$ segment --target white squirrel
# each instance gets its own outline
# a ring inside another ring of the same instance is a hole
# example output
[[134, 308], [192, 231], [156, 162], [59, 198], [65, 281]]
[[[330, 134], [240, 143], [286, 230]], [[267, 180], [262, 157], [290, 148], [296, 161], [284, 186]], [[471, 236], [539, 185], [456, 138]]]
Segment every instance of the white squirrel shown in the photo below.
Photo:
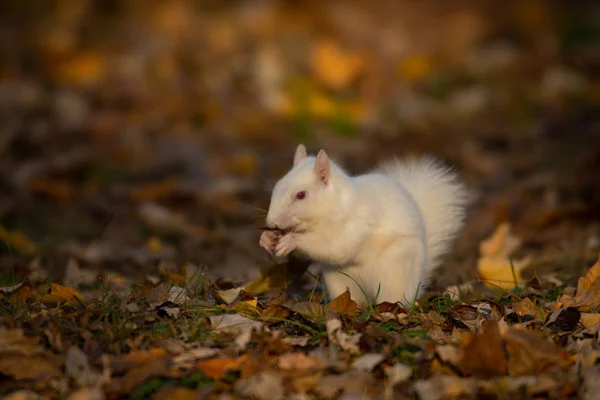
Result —
[[300, 251], [312, 260], [327, 265], [324, 277], [329, 295], [333, 299], [348, 289], [352, 298], [362, 304], [386, 301], [411, 304], [418, 295], [420, 286], [427, 284], [432, 272], [439, 264], [463, 225], [467, 200], [465, 187], [452, 170], [429, 157], [388, 162], [372, 173], [351, 177], [321, 150], [317, 156], [307, 156], [306, 148], [301, 143], [296, 150], [292, 168], [274, 187], [266, 220], [267, 226], [272, 229], [262, 232], [260, 246], [279, 258], [284, 258], [294, 251]]

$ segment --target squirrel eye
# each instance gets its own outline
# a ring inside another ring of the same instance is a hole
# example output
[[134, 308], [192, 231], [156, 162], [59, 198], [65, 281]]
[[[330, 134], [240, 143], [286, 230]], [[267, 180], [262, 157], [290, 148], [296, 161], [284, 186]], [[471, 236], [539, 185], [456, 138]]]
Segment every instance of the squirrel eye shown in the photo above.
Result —
[[296, 194], [296, 198], [299, 200], [303, 200], [306, 196], [306, 191], [301, 191]]

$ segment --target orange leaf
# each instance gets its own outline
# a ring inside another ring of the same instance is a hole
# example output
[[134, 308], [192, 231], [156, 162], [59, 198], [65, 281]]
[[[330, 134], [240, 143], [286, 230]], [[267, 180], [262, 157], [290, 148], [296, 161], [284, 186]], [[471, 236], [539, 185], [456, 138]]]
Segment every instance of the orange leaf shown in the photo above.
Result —
[[150, 359], [158, 358], [166, 356], [167, 352], [164, 348], [151, 348], [151, 349], [132, 352], [123, 357], [125, 360], [140, 363], [144, 362]]
[[10, 302], [22, 303], [37, 293], [32, 289], [28, 282], [23, 282], [15, 286], [9, 287], [0, 287], [0, 298], [7, 298]]
[[364, 68], [364, 59], [360, 54], [347, 52], [342, 49], [337, 42], [329, 40], [324, 40], [317, 43], [312, 51], [311, 58], [311, 66], [316, 78], [324, 84], [333, 89], [342, 89], [352, 82]]
[[72, 305], [81, 304], [84, 299], [78, 291], [72, 288], [53, 283], [47, 293], [39, 296], [38, 299], [41, 302], [49, 306], [55, 306], [59, 304], [67, 304]]
[[97, 53], [89, 52], [87, 53], [81, 53], [62, 63], [58, 68], [58, 75], [60, 80], [66, 83], [85, 85], [94, 84], [98, 83], [104, 79], [106, 72], [106, 65], [104, 57]]
[[213, 379], [219, 379], [224, 378], [228, 371], [239, 370], [248, 360], [248, 355], [244, 355], [237, 358], [215, 358], [206, 360], [202, 360], [197, 362], [197, 366], [204, 374]]
[[170, 178], [159, 182], [156, 182], [136, 188], [132, 191], [131, 196], [133, 200], [141, 202], [144, 201], [153, 201], [158, 199], [163, 198], [173, 193], [179, 186], [179, 179], [175, 178]]

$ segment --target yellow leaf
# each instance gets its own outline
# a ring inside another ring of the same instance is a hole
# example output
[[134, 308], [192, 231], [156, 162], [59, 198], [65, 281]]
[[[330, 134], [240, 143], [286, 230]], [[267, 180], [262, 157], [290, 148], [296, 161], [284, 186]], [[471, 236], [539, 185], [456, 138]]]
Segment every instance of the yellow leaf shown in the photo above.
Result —
[[362, 55], [353, 51], [353, 53], [344, 51], [335, 41], [329, 40], [321, 40], [313, 47], [311, 55], [311, 67], [314, 75], [320, 82], [332, 89], [342, 89], [349, 85], [358, 75], [363, 70], [365, 62]]
[[21, 253], [32, 253], [37, 251], [37, 247], [36, 244], [23, 234], [19, 232], [11, 232], [7, 230], [7, 229], [0, 225], [0, 241], [3, 241], [10, 249], [15, 249]]
[[481, 256], [488, 257], [501, 257], [506, 258], [516, 250], [521, 245], [521, 240], [512, 234], [510, 224], [506, 223], [502, 223], [496, 230], [491, 237], [481, 242], [479, 248]]
[[64, 304], [75, 305], [83, 303], [83, 297], [75, 289], [68, 287], [63, 286], [58, 284], [52, 283], [50, 288], [48, 292], [38, 297], [39, 301], [49, 306], [55, 306], [59, 304]]
[[230, 308], [232, 310], [245, 317], [252, 318], [259, 317], [260, 313], [257, 308], [257, 299], [247, 301], [242, 301], [234, 303]]
[[65, 83], [85, 85], [92, 84], [96, 84], [104, 80], [107, 71], [105, 59], [101, 54], [90, 52], [86, 53], [80, 53], [60, 64], [57, 71], [59, 79]]
[[241, 287], [237, 287], [239, 288], [234, 288], [226, 290], [216, 290], [216, 292], [223, 301], [228, 304], [232, 302], [238, 295], [243, 288]]
[[216, 380], [225, 377], [228, 372], [240, 369], [242, 365], [246, 363], [248, 359], [248, 355], [243, 355], [237, 358], [219, 358], [197, 361], [197, 368], [203, 372], [208, 377]]
[[408, 56], [401, 61], [398, 68], [398, 75], [403, 80], [411, 83], [420, 81], [427, 77], [431, 73], [432, 67], [432, 61], [430, 57], [423, 55], [416, 55], [412, 56]]
[[255, 296], [261, 295], [275, 288], [282, 288], [286, 286], [287, 280], [286, 271], [284, 265], [276, 265], [264, 271], [259, 278], [248, 284], [244, 289], [247, 292]]
[[[503, 289], [511, 289], [524, 281], [522, 274], [522, 270], [526, 268], [530, 263], [530, 259], [528, 258], [521, 260], [513, 260], [512, 267], [509, 259], [501, 257], [483, 257], [478, 260], [478, 270], [485, 283], [493, 287], [499, 287]], [[513, 273], [513, 268], [514, 266], [514, 276]]]
[[581, 322], [583, 326], [587, 328], [597, 324], [600, 323], [600, 313], [582, 313], [581, 316], [580, 322]]
[[150, 252], [156, 254], [161, 252], [163, 248], [162, 242], [159, 237], [152, 236], [154, 237], [149, 238], [147, 244], [148, 248]]

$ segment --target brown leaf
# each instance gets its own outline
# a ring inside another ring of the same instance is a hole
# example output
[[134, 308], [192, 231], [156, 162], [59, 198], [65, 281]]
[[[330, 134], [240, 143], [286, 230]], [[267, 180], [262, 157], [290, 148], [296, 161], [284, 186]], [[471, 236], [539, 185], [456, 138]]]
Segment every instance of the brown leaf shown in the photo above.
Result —
[[267, 321], [265, 322], [278, 322], [284, 319], [289, 317], [292, 313], [290, 311], [280, 306], [274, 305], [276, 306], [271, 306], [266, 309], [261, 313], [261, 317]]
[[124, 360], [133, 362], [138, 363], [142, 363], [154, 359], [164, 357], [167, 355], [167, 351], [163, 348], [151, 348], [151, 349], [132, 352], [123, 357]]
[[568, 308], [562, 308], [555, 311], [549, 316], [547, 321], [545, 325], [550, 328], [563, 331], [573, 331], [577, 326], [581, 318], [581, 314], [576, 308], [570, 307]]
[[507, 363], [502, 341], [498, 327], [497, 321], [492, 319], [485, 322], [481, 333], [476, 335], [471, 335], [469, 342], [463, 351], [459, 360], [459, 367], [465, 374], [483, 378], [489, 378], [495, 376], [506, 375]]
[[600, 255], [596, 262], [588, 271], [584, 277], [579, 278], [578, 285], [575, 297], [572, 300], [564, 302], [564, 306], [576, 307], [582, 311], [587, 311], [600, 306]]
[[334, 299], [326, 305], [326, 308], [333, 312], [334, 312], [352, 317], [358, 314], [358, 305], [353, 299], [352, 301], [350, 293], [347, 289], [346, 291]]
[[35, 290], [31, 288], [30, 284], [26, 281], [13, 286], [7, 287], [0, 287], [0, 298], [5, 298], [9, 301], [16, 303], [24, 303], [28, 299], [36, 294]]
[[555, 345], [539, 334], [532, 331], [515, 328], [510, 328], [503, 333], [502, 337], [506, 346], [506, 350], [508, 354], [508, 373], [512, 376], [517, 376], [533, 374], [544, 372], [554, 366], [565, 366], [570, 365], [571, 361], [568, 355], [562, 353]]
[[246, 363], [248, 359], [248, 355], [243, 355], [236, 358], [216, 358], [198, 361], [196, 364], [197, 368], [210, 378], [217, 380], [225, 377], [228, 372], [240, 369], [243, 364]]
[[162, 181], [155, 182], [142, 186], [140, 186], [132, 190], [131, 195], [132, 200], [139, 202], [152, 201], [156, 201], [164, 198], [174, 193], [180, 187], [180, 181], [176, 178], [168, 178]]
[[56, 306], [60, 304], [77, 305], [83, 304], [84, 299], [78, 291], [72, 288], [53, 283], [52, 283], [49, 289], [45, 294], [39, 295], [37, 299], [44, 304], [52, 307]]
[[7, 353], [12, 353], [21, 354], [26, 356], [35, 354], [43, 351], [39, 344], [39, 339], [33, 338], [25, 337], [21, 329], [10, 329], [0, 328], [0, 354]]
[[52, 363], [42, 356], [24, 356], [23, 354], [13, 353], [9, 353], [0, 355], [0, 374], [12, 377], [17, 380], [26, 379], [34, 379], [52, 377], [60, 375], [60, 370]]

